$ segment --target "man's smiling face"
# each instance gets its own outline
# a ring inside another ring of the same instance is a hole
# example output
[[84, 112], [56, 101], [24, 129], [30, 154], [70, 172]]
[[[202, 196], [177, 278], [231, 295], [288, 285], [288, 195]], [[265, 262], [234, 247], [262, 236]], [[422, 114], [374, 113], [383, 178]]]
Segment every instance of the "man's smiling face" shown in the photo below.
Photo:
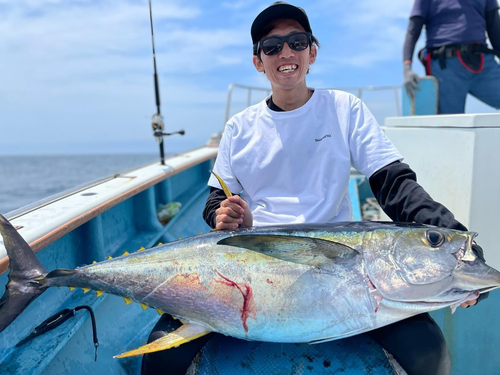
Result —
[[[261, 51], [259, 51], [260, 56], [253, 56], [253, 62], [256, 68], [260, 72], [264, 72], [271, 83], [274, 92], [274, 88], [285, 89], [291, 89], [305, 85], [305, 78], [310, 64], [315, 62], [317, 50], [314, 44], [302, 51], [295, 51], [290, 48], [288, 43], [284, 43], [283, 48], [280, 52], [274, 55], [266, 55]], [[282, 37], [299, 32], [305, 32], [303, 28], [297, 21], [289, 19], [280, 19], [273, 23], [273, 28], [263, 39], [272, 36], [278, 36]]]

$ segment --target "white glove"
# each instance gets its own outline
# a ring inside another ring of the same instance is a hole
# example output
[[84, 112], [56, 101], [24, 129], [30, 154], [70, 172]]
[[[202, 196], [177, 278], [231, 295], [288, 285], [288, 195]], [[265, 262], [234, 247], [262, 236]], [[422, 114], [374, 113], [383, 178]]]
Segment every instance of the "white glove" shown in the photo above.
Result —
[[409, 97], [412, 99], [415, 97], [415, 90], [419, 90], [421, 89], [417, 86], [420, 81], [418, 74], [411, 70], [411, 68], [410, 64], [405, 64], [404, 67], [404, 86]]

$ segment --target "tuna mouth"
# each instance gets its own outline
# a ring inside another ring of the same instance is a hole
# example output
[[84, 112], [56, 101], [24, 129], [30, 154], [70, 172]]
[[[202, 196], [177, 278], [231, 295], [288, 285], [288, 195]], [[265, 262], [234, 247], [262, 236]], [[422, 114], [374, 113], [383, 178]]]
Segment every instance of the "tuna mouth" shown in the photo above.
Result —
[[385, 304], [394, 307], [405, 309], [408, 309], [408, 306], [411, 306], [411, 310], [416, 310], [421, 309], [427, 311], [431, 311], [443, 308], [449, 306], [452, 310], [452, 314], [458, 306], [462, 303], [468, 300], [476, 299], [479, 295], [480, 291], [476, 290], [474, 291], [462, 291], [461, 295], [457, 295], [456, 298], [451, 297], [440, 299], [439, 298], [433, 300], [423, 301], [401, 301], [384, 298]]
[[492, 286], [490, 287], [482, 288], [478, 290], [480, 294], [485, 293], [498, 288], [498, 286]]
[[289, 64], [287, 65], [283, 65], [279, 67], [278, 68], [277, 70], [282, 73], [285, 73], [294, 71], [298, 69], [298, 65], [294, 64]]

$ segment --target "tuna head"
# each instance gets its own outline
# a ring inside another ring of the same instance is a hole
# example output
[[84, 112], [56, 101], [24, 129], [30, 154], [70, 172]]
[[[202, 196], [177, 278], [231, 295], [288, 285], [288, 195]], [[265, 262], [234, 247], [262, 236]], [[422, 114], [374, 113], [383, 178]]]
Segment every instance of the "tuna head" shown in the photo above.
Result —
[[441, 303], [449, 305], [475, 297], [480, 293], [500, 286], [500, 273], [487, 265], [476, 256], [472, 249], [472, 241], [476, 233], [451, 230], [427, 226], [404, 226], [393, 230], [377, 230], [366, 234], [363, 241], [363, 251], [366, 270], [371, 281], [384, 298], [394, 301], [407, 302], [418, 302]]

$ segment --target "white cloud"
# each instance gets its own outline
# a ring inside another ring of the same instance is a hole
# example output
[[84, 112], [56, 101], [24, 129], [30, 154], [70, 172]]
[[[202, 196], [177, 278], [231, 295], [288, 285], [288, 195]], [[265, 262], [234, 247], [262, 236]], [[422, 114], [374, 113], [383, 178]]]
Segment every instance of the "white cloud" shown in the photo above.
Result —
[[169, 72], [180, 72], [184, 73], [189, 72], [199, 73], [209, 71], [217, 67], [231, 65], [241, 65], [247, 58], [245, 51], [248, 47], [246, 42], [247, 32], [242, 30], [226, 29], [214, 29], [209, 31], [201, 29], [176, 29], [162, 32], [158, 39], [162, 41], [162, 47], [157, 49], [158, 60], [162, 63], [162, 71]]
[[332, 18], [332, 23], [342, 30], [342, 34], [334, 37], [343, 43], [342, 53], [333, 53], [329, 51], [330, 57], [324, 63], [340, 66], [372, 67], [378, 63], [390, 60], [401, 59], [403, 44], [410, 12], [414, 0], [402, 0], [398, 1], [388, 0], [361, 0], [347, 3], [339, 1], [324, 0], [317, 3], [317, 12], [324, 12]]
[[[22, 147], [29, 133], [29, 140], [38, 139], [40, 143], [81, 141], [111, 141], [150, 138], [150, 117], [155, 112], [152, 76], [152, 61], [148, 1], [134, 2], [113, 0], [104, 2], [62, 1], [11, 1], [2, 6], [5, 10], [0, 18], [0, 98], [0, 144], [17, 143]], [[204, 144], [212, 132], [222, 129], [226, 94], [225, 87], [221, 90], [195, 79], [197, 74], [215, 69], [239, 64], [241, 59], [235, 50], [244, 45], [238, 39], [245, 40], [238, 30], [227, 28], [212, 30], [197, 20], [205, 11], [200, 7], [171, 1], [167, 3], [153, 2], [153, 11], [163, 113], [167, 114], [165, 121], [170, 130], [185, 128], [190, 139]]]

